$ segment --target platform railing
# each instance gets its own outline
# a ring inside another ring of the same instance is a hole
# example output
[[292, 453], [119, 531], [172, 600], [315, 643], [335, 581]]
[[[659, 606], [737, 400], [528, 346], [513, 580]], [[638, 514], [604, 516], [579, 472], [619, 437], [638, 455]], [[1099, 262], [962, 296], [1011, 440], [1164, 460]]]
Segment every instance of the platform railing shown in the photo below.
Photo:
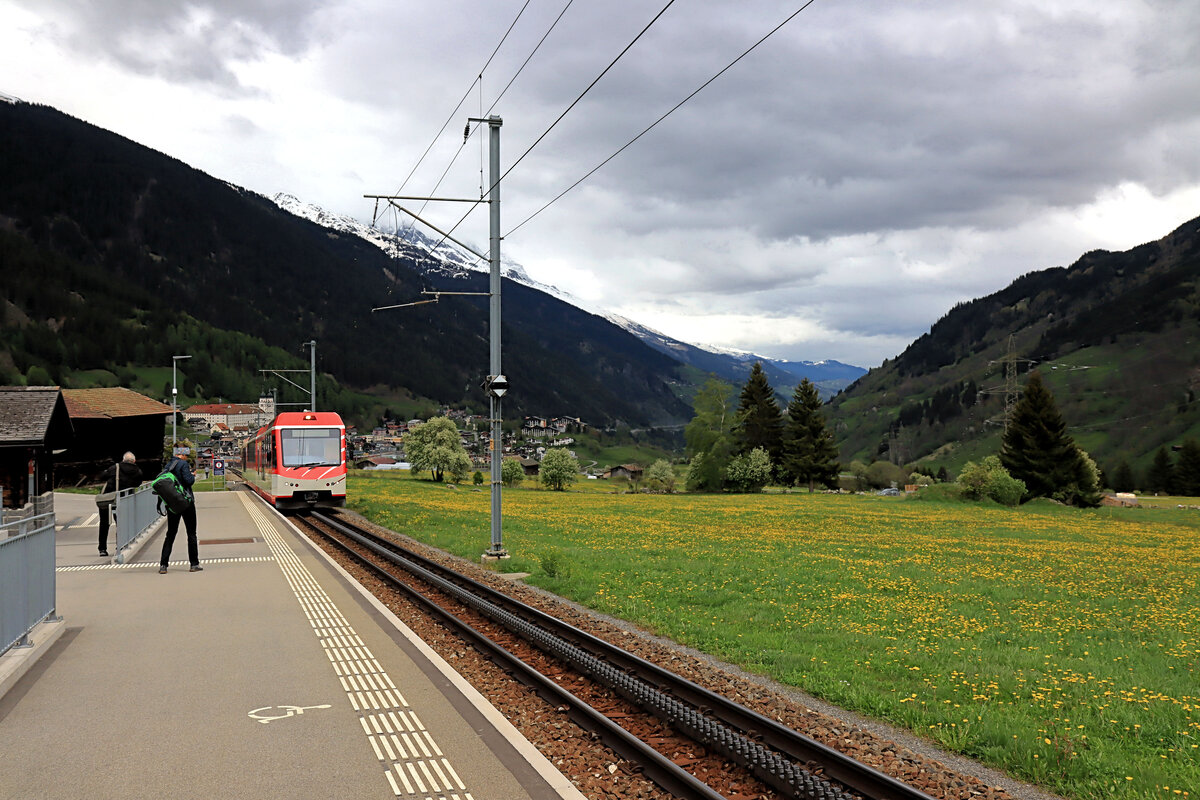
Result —
[[56, 605], [55, 549], [55, 516], [51, 502], [50, 511], [16, 519], [7, 519], [0, 526], [0, 656], [14, 647], [30, 646], [29, 635], [39, 623], [55, 615]]
[[114, 503], [117, 559], [118, 563], [123, 562], [122, 551], [158, 521], [160, 516], [157, 510], [158, 496], [154, 494], [147, 483], [134, 489], [121, 491]]

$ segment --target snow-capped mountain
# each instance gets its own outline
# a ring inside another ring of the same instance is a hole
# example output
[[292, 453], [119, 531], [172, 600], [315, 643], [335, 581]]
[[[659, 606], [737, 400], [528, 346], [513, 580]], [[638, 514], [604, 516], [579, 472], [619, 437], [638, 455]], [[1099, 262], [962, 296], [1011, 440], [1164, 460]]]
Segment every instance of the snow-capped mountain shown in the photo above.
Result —
[[867, 372], [863, 368], [831, 360], [825, 360], [816, 362], [775, 359], [748, 351], [687, 344], [641, 324], [615, 314], [605, 314], [606, 318], [633, 334], [654, 349], [672, 356], [681, 362], [718, 375], [736, 384], [745, 382], [755, 362], [760, 362], [772, 385], [778, 392], [787, 397], [802, 379], [807, 378], [817, 386], [822, 397], [829, 398]]
[[[790, 394], [794, 386], [806, 377], [818, 386], [823, 396], [831, 396], [867, 372], [863, 368], [831, 360], [797, 362], [771, 358], [746, 351], [685, 343], [626, 317], [594, 307], [558, 287], [533, 280], [519, 263], [501, 258], [501, 274], [510, 280], [554, 297], [583, 311], [603, 318], [637, 337], [650, 347], [681, 362], [718, 375], [735, 383], [743, 383], [754, 362], [761, 362], [774, 387], [785, 395]], [[374, 244], [392, 257], [406, 259], [422, 273], [432, 278], [464, 279], [473, 273], [489, 273], [489, 263], [454, 244], [427, 236], [414, 226], [402, 226], [390, 231], [366, 225], [351, 217], [336, 214], [281, 192], [272, 199], [281, 209], [335, 231], [358, 236]]]
[[[336, 231], [356, 235], [374, 244], [392, 257], [410, 259], [423, 274], [452, 278], [466, 277], [471, 272], [488, 273], [490, 269], [488, 262], [460, 248], [450, 241], [441, 241], [426, 235], [414, 227], [403, 227], [390, 231], [364, 224], [353, 218], [332, 213], [312, 204], [304, 202], [289, 194], [279, 193], [272, 200], [281, 208], [295, 215]], [[551, 295], [591, 313], [600, 313], [572, 295], [554, 286], [541, 283], [531, 278], [521, 265], [508, 259], [501, 258], [501, 275], [506, 278]], [[487, 248], [476, 248], [481, 252]]]

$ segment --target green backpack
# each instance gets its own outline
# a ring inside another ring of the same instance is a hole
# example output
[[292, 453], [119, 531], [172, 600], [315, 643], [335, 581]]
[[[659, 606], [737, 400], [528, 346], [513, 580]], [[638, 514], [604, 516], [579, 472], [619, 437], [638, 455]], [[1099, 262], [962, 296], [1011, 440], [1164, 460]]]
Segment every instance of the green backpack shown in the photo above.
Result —
[[163, 508], [164, 503], [168, 510], [175, 514], [182, 514], [192, 504], [193, 500], [191, 493], [180, 482], [177, 476], [169, 471], [165, 471], [151, 481], [151, 489], [158, 497], [157, 511], [161, 515], [165, 515]]

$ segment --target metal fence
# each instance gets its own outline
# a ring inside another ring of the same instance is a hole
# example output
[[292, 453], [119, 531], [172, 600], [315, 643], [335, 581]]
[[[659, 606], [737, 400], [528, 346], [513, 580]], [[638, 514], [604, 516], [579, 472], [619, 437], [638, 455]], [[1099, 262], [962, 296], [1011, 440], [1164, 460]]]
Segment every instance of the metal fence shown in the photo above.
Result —
[[117, 558], [117, 563], [123, 563], [123, 550], [160, 519], [157, 509], [157, 496], [151, 490], [148, 483], [134, 489], [120, 492], [114, 504]]
[[[47, 504], [50, 510], [10, 519], [8, 515], [0, 526], [0, 656], [15, 646], [27, 646], [29, 635], [40, 622], [54, 615], [56, 608], [55, 557], [55, 518], [52, 499]], [[36, 498], [32, 510], [37, 512], [40, 498]]]

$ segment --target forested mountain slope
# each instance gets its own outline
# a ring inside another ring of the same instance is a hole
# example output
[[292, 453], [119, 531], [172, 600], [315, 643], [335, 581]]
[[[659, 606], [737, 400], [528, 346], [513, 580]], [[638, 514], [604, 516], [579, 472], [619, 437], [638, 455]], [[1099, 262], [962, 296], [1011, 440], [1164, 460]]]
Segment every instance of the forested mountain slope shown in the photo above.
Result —
[[1106, 470], [1123, 460], [1144, 469], [1157, 449], [1200, 434], [1200, 234], [1200, 218], [1184, 224], [1163, 239], [1122, 252], [1092, 251], [1070, 266], [1028, 273], [997, 293], [956, 306], [896, 358], [871, 371], [838, 396], [828, 408], [844, 460], [888, 458], [898, 463], [923, 462], [956, 470], [965, 460], [997, 450], [1006, 398], [1025, 385], [1030, 369], [1040, 369], [1076, 441]]
[[[187, 373], [211, 396], [242, 399], [263, 368], [276, 368], [261, 342], [301, 359], [301, 343], [317, 339], [320, 371], [353, 388], [399, 387], [442, 403], [487, 406], [479, 386], [488, 369], [487, 306], [454, 298], [397, 312], [370, 313], [372, 307], [418, 299], [427, 282], [407, 265], [357, 237], [338, 234], [283, 211], [267, 199], [211, 177], [176, 160], [47, 107], [21, 103], [0, 103], [0, 265], [4, 275], [0, 322], [0, 384], [41, 368], [56, 382], [70, 371], [168, 363], [181, 342], [176, 326], [189, 316], [200, 322], [211, 345], [187, 364]], [[689, 411], [670, 388], [679, 365], [613, 325], [576, 319], [550, 302], [539, 304], [505, 281], [504, 367], [513, 388], [505, 414], [576, 415], [595, 425], [681, 422]]]

